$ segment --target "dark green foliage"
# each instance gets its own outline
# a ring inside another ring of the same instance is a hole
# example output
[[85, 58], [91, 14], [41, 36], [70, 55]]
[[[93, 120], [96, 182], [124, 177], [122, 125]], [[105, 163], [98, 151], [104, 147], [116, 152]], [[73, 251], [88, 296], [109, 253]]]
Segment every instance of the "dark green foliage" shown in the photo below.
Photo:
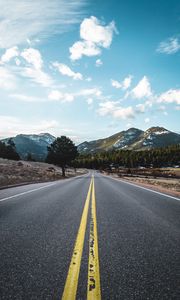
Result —
[[65, 176], [65, 169], [66, 165], [68, 165], [77, 157], [78, 153], [77, 148], [71, 140], [65, 136], [60, 136], [62, 137], [58, 137], [48, 148], [48, 154], [45, 162], [52, 163], [61, 167], [62, 169], [62, 175]]
[[16, 152], [16, 148], [14, 143], [12, 139], [9, 139], [6, 145], [5, 143], [4, 143], [0, 141], [0, 157], [3, 158], [14, 160], [19, 160], [20, 158], [18, 153]]
[[29, 154], [28, 152], [26, 160], [29, 161], [35, 161], [35, 160], [30, 152]]
[[149, 150], [140, 151], [126, 150], [119, 150], [99, 153], [93, 154], [80, 155], [74, 163], [75, 167], [80, 167], [100, 169], [110, 169], [113, 167], [119, 167], [134, 168], [142, 166], [143, 167], [166, 167], [176, 165], [180, 165], [180, 145], [173, 145], [164, 148], [160, 148]]

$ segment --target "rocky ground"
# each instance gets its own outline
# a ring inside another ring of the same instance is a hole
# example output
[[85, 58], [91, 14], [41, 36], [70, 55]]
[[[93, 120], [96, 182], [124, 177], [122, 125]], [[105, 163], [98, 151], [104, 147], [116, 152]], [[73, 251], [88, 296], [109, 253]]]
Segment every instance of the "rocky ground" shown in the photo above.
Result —
[[[0, 158], [0, 187], [2, 187], [6, 186], [26, 183], [43, 182], [56, 180], [61, 179], [63, 179], [61, 173], [61, 168], [58, 167], [50, 164], [37, 162], [18, 161], [14, 161]], [[86, 172], [86, 171], [82, 169], [78, 169], [76, 173], [74, 169], [67, 169], [66, 172], [66, 176], [69, 177], [80, 175]]]

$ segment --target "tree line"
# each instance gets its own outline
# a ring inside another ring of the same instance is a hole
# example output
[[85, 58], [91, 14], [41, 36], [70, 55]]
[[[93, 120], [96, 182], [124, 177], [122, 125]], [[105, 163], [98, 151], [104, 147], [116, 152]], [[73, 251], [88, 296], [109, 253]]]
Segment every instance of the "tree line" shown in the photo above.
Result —
[[160, 167], [165, 167], [177, 165], [180, 165], [180, 145], [174, 145], [163, 148], [159, 148], [148, 150], [139, 151], [127, 150], [115, 150], [106, 152], [102, 152], [94, 154], [80, 154], [76, 160], [74, 161], [74, 165], [77, 167], [97, 169], [110, 169], [113, 167], [117, 168], [121, 167], [132, 168], [136, 168], [141, 166], [144, 167], [151, 167], [155, 168]]
[[0, 142], [0, 157], [2, 158], [14, 160], [19, 160], [20, 158], [19, 154], [17, 153], [14, 141], [10, 138], [7, 142], [8, 143], [5, 143], [1, 141]]
[[[78, 168], [99, 169], [99, 170], [124, 167], [126, 168], [149, 167], [157, 168], [162, 167], [166, 167], [171, 166], [180, 165], [180, 145], [173, 145], [163, 148], [159, 148], [148, 150], [141, 151], [125, 150], [117, 150], [102, 152], [91, 154], [79, 154], [77, 148], [74, 144], [69, 138], [65, 136], [61, 136], [56, 139], [47, 149], [48, 153], [45, 161], [59, 166], [62, 168], [62, 175], [65, 176], [65, 170], [67, 166]], [[9, 159], [18, 160], [20, 159], [20, 157], [16, 150], [15, 144], [11, 138], [6, 144], [0, 141], [0, 157]], [[28, 160], [32, 160], [31, 154], [27, 158]]]

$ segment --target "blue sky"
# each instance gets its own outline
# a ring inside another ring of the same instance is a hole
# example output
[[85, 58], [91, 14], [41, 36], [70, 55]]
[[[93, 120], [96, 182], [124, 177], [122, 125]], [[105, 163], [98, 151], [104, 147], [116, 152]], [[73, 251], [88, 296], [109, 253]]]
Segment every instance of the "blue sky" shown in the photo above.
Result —
[[33, 0], [29, 1], [21, 0], [0, 0], [0, 138], [11, 136], [21, 133], [33, 133], [48, 132], [56, 136], [67, 135], [76, 143], [86, 140], [101, 138], [132, 127], [136, 127], [144, 130], [152, 126], [162, 126], [179, 133], [180, 98], [180, 0], [137, 0], [110, 0], [68, 0]]

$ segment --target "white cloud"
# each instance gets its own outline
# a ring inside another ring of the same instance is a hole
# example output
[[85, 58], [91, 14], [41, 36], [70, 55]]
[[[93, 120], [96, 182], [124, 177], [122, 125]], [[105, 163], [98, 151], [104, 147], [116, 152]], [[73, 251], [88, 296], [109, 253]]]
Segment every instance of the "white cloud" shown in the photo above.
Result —
[[33, 40], [37, 37], [42, 40], [43, 39], [50, 35], [64, 32], [68, 30], [74, 24], [78, 23], [81, 17], [82, 6], [84, 5], [84, 0], [67, 0], [55, 0], [51, 1], [47, 0], [30, 0], [32, 1], [20, 0], [16, 1], [12, 0], [0, 0], [0, 48], [7, 48], [27, 42], [27, 40]]
[[146, 124], [150, 122], [150, 119], [149, 118], [145, 118], [144, 121]]
[[101, 59], [97, 59], [95, 64], [97, 68], [98, 67], [99, 67], [103, 65], [103, 63]]
[[22, 68], [21, 73], [22, 76], [30, 78], [32, 81], [41, 85], [44, 87], [49, 87], [53, 85], [53, 81], [51, 77], [46, 73], [40, 69], [33, 68], [29, 67], [24, 67], [26, 68]]
[[160, 103], [174, 103], [179, 105], [180, 103], [180, 90], [177, 90], [171, 89], [163, 93], [158, 97], [157, 101]]
[[32, 48], [27, 48], [29, 49], [24, 49], [22, 53], [21, 51], [21, 56], [30, 64], [36, 69], [41, 69], [43, 65], [43, 62], [41, 54], [39, 50]]
[[122, 85], [122, 89], [124, 90], [128, 89], [131, 85], [132, 79], [133, 77], [130, 75], [128, 76], [123, 80]]
[[120, 89], [122, 87], [121, 83], [116, 80], [111, 79], [111, 85], [117, 89]]
[[81, 90], [77, 93], [75, 94], [78, 96], [89, 96], [100, 97], [102, 94], [101, 90], [97, 88], [92, 88], [90, 89], [85, 89]]
[[0, 115], [0, 118], [1, 138], [6, 137], [15, 136], [15, 135], [24, 133], [25, 134], [33, 134], [42, 132], [46, 132], [50, 130], [52, 130], [58, 127], [59, 123], [55, 120], [41, 120], [36, 123], [34, 121], [32, 126], [32, 122], [26, 121], [15, 117], [9, 116]]
[[146, 97], [150, 97], [152, 95], [151, 86], [149, 81], [147, 77], [145, 75], [139, 82], [135, 88], [131, 91], [131, 95], [135, 98], [140, 99]]
[[137, 104], [136, 107], [136, 111], [140, 113], [144, 113], [145, 112], [146, 104]]
[[3, 66], [2, 68], [0, 65], [0, 88], [8, 90], [15, 89], [17, 84], [17, 80], [15, 76], [13, 74], [8, 68]]
[[130, 118], [134, 118], [135, 114], [133, 109], [131, 106], [127, 107], [124, 108], [124, 107], [119, 106], [119, 103], [114, 101], [108, 101], [106, 102], [101, 103], [100, 102], [98, 111], [99, 115], [104, 116], [109, 115], [113, 117], [113, 118], [122, 119], [124, 120]]
[[81, 24], [80, 29], [80, 35], [81, 39], [97, 44], [102, 47], [107, 48], [111, 45], [112, 40], [114, 31], [116, 31], [115, 23], [113, 21], [106, 26], [103, 26], [103, 25], [96, 17], [92, 16], [89, 18], [85, 18]]
[[8, 62], [13, 58], [17, 57], [19, 55], [19, 51], [17, 46], [14, 46], [14, 47], [7, 49], [3, 55], [2, 54], [1, 61], [2, 63], [6, 63]]
[[27, 95], [25, 94], [21, 94], [15, 93], [17, 94], [10, 94], [9, 96], [12, 98], [14, 98], [21, 101], [28, 102], [44, 102], [47, 101], [43, 98], [38, 97], [34, 96]]
[[86, 78], [87, 83], [88, 82], [91, 82], [93, 80], [91, 79], [93, 78], [90, 77]]
[[79, 42], [75, 42], [72, 47], [69, 48], [70, 53], [71, 53], [70, 57], [72, 60], [76, 60], [80, 59], [83, 55], [86, 56], [95, 56], [100, 54], [101, 53], [101, 49], [97, 47], [94, 43], [87, 41], [77, 41]]
[[49, 93], [48, 98], [50, 100], [55, 101], [59, 101], [63, 103], [66, 102], [70, 102], [74, 101], [74, 95], [69, 93], [63, 93], [57, 90], [53, 90]]
[[91, 98], [89, 98], [85, 101], [89, 104], [87, 105], [91, 105], [93, 103], [93, 99]]
[[72, 71], [67, 65], [57, 62], [53, 62], [52, 65], [63, 75], [71, 77], [75, 80], [81, 80], [83, 79], [83, 75], [81, 73]]
[[117, 89], [127, 90], [131, 85], [132, 79], [133, 77], [130, 75], [125, 78], [124, 79], [122, 82], [120, 82], [116, 80], [111, 79], [111, 85]]
[[[24, 49], [21, 53], [16, 46], [12, 48], [8, 49], [2, 57], [1, 60], [2, 63], [9, 62], [14, 56], [15, 58], [15, 62], [16, 68], [13, 69], [12, 67], [8, 69], [4, 67], [1, 71], [2, 78], [0, 80], [2, 86], [2, 80], [4, 86], [10, 86], [14, 85], [15, 80], [16, 76], [12, 73], [15, 71], [18, 75], [29, 78], [34, 82], [46, 87], [52, 86], [53, 82], [51, 76], [46, 73], [42, 70], [43, 64], [43, 60], [40, 51], [36, 49], [32, 48]], [[25, 66], [20, 67], [22, 61], [18, 58], [24, 58]]]
[[160, 43], [157, 49], [157, 52], [161, 53], [170, 54], [174, 54], [180, 50], [180, 40], [179, 42], [178, 38], [171, 38], [167, 39], [167, 40]]
[[80, 59], [83, 55], [88, 56], [95, 56], [101, 54], [101, 49], [104, 48], [109, 48], [112, 42], [114, 32], [118, 33], [117, 32], [114, 21], [105, 26], [102, 22], [92, 15], [90, 18], [85, 18], [81, 24], [80, 27], [80, 35], [81, 41], [78, 41], [73, 44], [69, 49], [70, 53], [70, 57], [72, 60], [76, 60]]

